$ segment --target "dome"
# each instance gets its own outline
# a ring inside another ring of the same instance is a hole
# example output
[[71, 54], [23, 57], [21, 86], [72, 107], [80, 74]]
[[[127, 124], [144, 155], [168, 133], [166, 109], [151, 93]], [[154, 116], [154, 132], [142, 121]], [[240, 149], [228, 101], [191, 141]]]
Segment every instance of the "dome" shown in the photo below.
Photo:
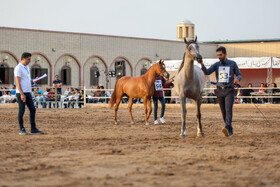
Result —
[[190, 20], [186, 19], [182, 21], [181, 22], [181, 23], [188, 24], [193, 24]]

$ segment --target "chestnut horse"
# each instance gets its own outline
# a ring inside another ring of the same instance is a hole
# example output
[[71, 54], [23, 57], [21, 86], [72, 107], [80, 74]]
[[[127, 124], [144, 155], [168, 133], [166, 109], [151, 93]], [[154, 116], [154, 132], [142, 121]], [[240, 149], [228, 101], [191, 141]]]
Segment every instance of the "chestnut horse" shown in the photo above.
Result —
[[[148, 120], [152, 111], [151, 100], [152, 95], [153, 97], [155, 86], [155, 80], [157, 75], [162, 75], [167, 78], [169, 78], [169, 75], [165, 68], [164, 61], [165, 60], [160, 60], [159, 62], [150, 67], [150, 68], [145, 74], [138, 77], [134, 77], [124, 76], [118, 80], [117, 81], [115, 85], [115, 88], [110, 100], [109, 105], [112, 109], [115, 103], [115, 124], [117, 124], [117, 114], [118, 108], [123, 96], [127, 95], [129, 99], [128, 110], [130, 115], [131, 123], [134, 124], [134, 120], [131, 112], [134, 98], [143, 98], [144, 105], [145, 119], [145, 124], [149, 126]], [[149, 113], [147, 116], [147, 102], [148, 104], [149, 109]]]

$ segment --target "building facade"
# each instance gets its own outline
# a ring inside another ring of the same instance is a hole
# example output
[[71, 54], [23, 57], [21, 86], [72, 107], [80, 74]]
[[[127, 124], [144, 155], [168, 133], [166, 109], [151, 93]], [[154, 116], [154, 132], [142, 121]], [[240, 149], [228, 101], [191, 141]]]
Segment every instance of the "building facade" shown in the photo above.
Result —
[[[111, 71], [115, 71], [115, 64], [120, 61], [124, 62], [125, 75], [134, 77], [139, 76], [146, 71], [150, 67], [152, 63], [160, 59], [182, 59], [186, 47], [183, 41], [164, 40], [126, 37], [102, 35], [78, 33], [47, 31], [26, 29], [8, 28], [0, 27], [0, 78], [3, 86], [9, 86], [14, 83], [13, 73], [13, 69], [18, 63], [23, 52], [32, 52], [32, 61], [29, 66], [32, 74], [32, 78], [46, 73], [49, 77], [45, 80], [41, 80], [40, 84], [44, 87], [51, 86], [53, 80], [55, 75], [59, 75], [64, 85], [73, 87], [86, 86], [87, 88], [101, 84], [106, 88], [114, 88], [116, 77], [110, 77], [109, 74]], [[206, 44], [200, 43], [200, 49], [202, 56], [210, 58], [215, 56], [216, 44]]]

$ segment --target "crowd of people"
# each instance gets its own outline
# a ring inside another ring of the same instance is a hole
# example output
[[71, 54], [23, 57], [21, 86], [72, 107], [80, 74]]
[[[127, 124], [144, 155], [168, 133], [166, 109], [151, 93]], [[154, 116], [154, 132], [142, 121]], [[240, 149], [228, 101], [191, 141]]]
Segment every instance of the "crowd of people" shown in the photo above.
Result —
[[[277, 88], [277, 84], [275, 83], [273, 83], [270, 85], [263, 83], [262, 83], [258, 86], [254, 86], [260, 88], [256, 91], [253, 89], [251, 88], [255, 87], [251, 84], [253, 83], [249, 83], [246, 89], [242, 89], [240, 85], [236, 85], [236, 96], [245, 96], [247, 97], [243, 99], [241, 98], [237, 98], [235, 102], [238, 103], [258, 103], [262, 104], [270, 102], [271, 103], [279, 103], [280, 99], [276, 97], [280, 97], [280, 89]], [[248, 98], [252, 96], [256, 96], [259, 98]], [[273, 96], [271, 97], [266, 97], [268, 96]]]
[[[84, 92], [81, 88], [77, 88], [69, 87], [65, 89], [64, 93], [62, 93], [61, 89], [62, 83], [58, 83], [61, 84], [59, 87], [53, 85], [53, 88], [48, 87], [42, 90], [35, 84], [33, 86], [33, 91], [32, 95], [33, 99], [36, 103], [36, 107], [39, 107], [38, 103], [42, 104], [42, 108], [47, 108], [47, 103], [49, 103], [48, 108], [55, 107], [59, 106], [51, 106], [51, 101], [65, 102], [63, 108], [67, 108], [71, 107], [74, 108], [76, 103], [79, 108], [83, 107], [84, 96]], [[280, 89], [277, 88], [277, 84], [273, 83], [270, 85], [262, 83], [258, 86], [253, 86], [251, 82], [245, 87], [241, 87], [239, 84], [235, 85], [235, 97], [236, 95], [235, 103], [258, 103], [263, 104], [268, 102], [277, 104], [280, 103], [280, 95]], [[111, 91], [105, 91], [103, 85], [99, 85], [94, 87], [92, 86], [89, 94], [86, 94], [86, 103], [108, 103], [110, 99], [111, 95]], [[16, 86], [12, 84], [12, 88], [5, 87], [1, 87], [0, 96], [0, 103], [16, 103], [17, 99], [15, 95], [16, 93]], [[168, 90], [164, 90], [165, 103], [175, 103], [170, 99], [171, 93], [171, 89], [175, 85], [171, 84], [169, 85], [164, 85], [163, 88]], [[143, 103], [142, 99], [135, 99], [134, 103]], [[269, 96], [275, 96], [275, 98], [270, 98], [265, 96], [265, 94]], [[254, 87], [259, 87], [258, 90], [251, 89]], [[57, 87], [57, 94], [55, 97], [55, 90]], [[123, 104], [127, 102], [124, 97]], [[252, 96], [259, 96], [256, 98], [250, 96]], [[244, 98], [241, 97], [244, 96]]]
[[[42, 90], [35, 84], [33, 84], [33, 88], [32, 97], [36, 104], [36, 107], [39, 107], [39, 102], [43, 108], [60, 107], [56, 104], [51, 105], [51, 101], [57, 101], [63, 103], [63, 108], [76, 107], [83, 108], [84, 100], [84, 92], [81, 88], [77, 88], [69, 87], [65, 89], [64, 93], [62, 93], [62, 82], [58, 78], [56, 75], [56, 80], [53, 81], [53, 88], [48, 87]], [[259, 104], [268, 103], [280, 103], [280, 97], [280, 89], [277, 88], [277, 84], [273, 83], [269, 85], [265, 83], [260, 83], [262, 84], [254, 86], [250, 82], [246, 87], [242, 87], [238, 84], [234, 85], [235, 89], [235, 97], [236, 95], [235, 103], [261, 103]], [[94, 87], [92, 86], [89, 94], [86, 94], [86, 103], [108, 103], [110, 99], [111, 95], [111, 91], [105, 91], [104, 86], [100, 84], [100, 85]], [[16, 92], [16, 85], [12, 85], [12, 88], [5, 87], [1, 87], [0, 94], [0, 103], [17, 103]], [[175, 103], [171, 99], [171, 90], [174, 86], [172, 82], [171, 84], [163, 84], [163, 90], [165, 98], [165, 103]], [[133, 103], [143, 103], [143, 99], [135, 99]], [[123, 103], [127, 103], [127, 99], [123, 98]], [[258, 90], [251, 89], [254, 87], [259, 87]], [[275, 96], [275, 98], [270, 98], [266, 96]], [[57, 88], [57, 94], [54, 93]], [[256, 96], [259, 98], [252, 97], [250, 96]], [[211, 96], [215, 96], [212, 93]], [[78, 104], [75, 106], [76, 102]], [[212, 99], [210, 98], [208, 101]]]

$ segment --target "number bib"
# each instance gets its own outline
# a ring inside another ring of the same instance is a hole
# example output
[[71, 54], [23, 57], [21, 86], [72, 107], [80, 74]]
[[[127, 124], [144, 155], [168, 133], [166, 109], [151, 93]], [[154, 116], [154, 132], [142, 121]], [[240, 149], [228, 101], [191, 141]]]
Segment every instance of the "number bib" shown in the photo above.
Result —
[[229, 81], [230, 67], [224, 66], [220, 66], [219, 69], [219, 80], [218, 82], [224, 83], [228, 83]]
[[163, 90], [162, 83], [162, 81], [160, 80], [156, 80], [155, 83], [155, 90], [158, 91]]

